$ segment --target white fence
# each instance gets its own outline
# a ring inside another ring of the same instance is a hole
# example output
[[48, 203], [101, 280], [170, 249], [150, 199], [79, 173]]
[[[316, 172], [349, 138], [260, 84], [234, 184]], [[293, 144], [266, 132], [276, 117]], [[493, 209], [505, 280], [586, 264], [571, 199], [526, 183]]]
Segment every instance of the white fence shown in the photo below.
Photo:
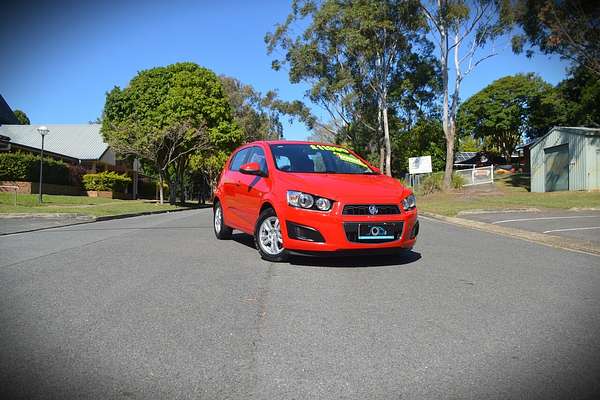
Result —
[[482, 184], [493, 183], [494, 179], [494, 172], [493, 165], [490, 166], [468, 169], [455, 170], [454, 173], [461, 176], [465, 180], [463, 186], [469, 186]]

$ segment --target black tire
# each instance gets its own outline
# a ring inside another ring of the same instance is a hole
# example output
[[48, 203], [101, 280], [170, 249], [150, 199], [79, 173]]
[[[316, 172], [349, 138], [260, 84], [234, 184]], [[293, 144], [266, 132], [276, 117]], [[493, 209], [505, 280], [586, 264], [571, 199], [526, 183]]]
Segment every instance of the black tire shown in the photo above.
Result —
[[255, 245], [259, 253], [263, 259], [272, 262], [282, 262], [286, 261], [289, 257], [288, 252], [284, 249], [282, 243], [282, 249], [280, 253], [276, 254], [271, 254], [263, 249], [260, 243], [260, 229], [264, 221], [273, 217], [278, 218], [275, 212], [272, 208], [268, 208], [263, 211], [260, 215], [257, 221], [255, 228], [254, 237], [255, 241]]
[[[225, 224], [222, 208], [219, 202], [216, 202], [213, 208], [213, 226], [216, 238], [220, 240], [226, 240], [231, 238], [233, 229]], [[217, 215], [220, 215], [220, 224], [217, 224]]]

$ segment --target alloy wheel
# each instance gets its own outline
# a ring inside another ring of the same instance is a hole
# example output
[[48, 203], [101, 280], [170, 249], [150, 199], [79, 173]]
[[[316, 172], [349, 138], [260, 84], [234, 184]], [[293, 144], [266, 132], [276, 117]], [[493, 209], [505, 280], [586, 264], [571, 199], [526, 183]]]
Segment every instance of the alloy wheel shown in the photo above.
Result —
[[260, 226], [259, 231], [259, 244], [264, 252], [270, 255], [279, 255], [284, 250], [283, 245], [283, 241], [281, 232], [279, 219], [275, 216], [272, 216], [265, 219]]

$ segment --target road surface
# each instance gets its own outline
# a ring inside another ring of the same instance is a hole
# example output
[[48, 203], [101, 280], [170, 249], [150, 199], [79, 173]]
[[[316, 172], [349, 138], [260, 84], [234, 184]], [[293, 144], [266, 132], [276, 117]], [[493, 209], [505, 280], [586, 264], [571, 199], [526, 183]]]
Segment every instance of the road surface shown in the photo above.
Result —
[[496, 212], [468, 213], [460, 216], [463, 218], [509, 227], [557, 236], [562, 236], [566, 238], [572, 238], [593, 243], [600, 244], [600, 211], [592, 210], [571, 211], [565, 210], [546, 210], [534, 212]]
[[525, 399], [599, 398], [600, 389], [600, 258], [422, 219], [420, 240], [414, 252], [400, 258], [294, 259], [292, 263], [274, 264], [260, 260], [248, 236], [238, 235], [231, 241], [216, 241], [212, 231], [210, 209], [94, 223], [0, 237], [0, 392], [1, 398], [116, 399]]

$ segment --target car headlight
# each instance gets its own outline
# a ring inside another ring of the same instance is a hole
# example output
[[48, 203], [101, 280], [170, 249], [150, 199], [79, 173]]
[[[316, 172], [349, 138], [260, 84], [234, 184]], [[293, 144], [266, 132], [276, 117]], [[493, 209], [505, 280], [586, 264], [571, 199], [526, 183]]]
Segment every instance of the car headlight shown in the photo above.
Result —
[[331, 201], [325, 198], [318, 198], [315, 203], [317, 208], [322, 211], [326, 211], [330, 209], [331, 207]]
[[332, 205], [332, 201], [328, 199], [311, 195], [307, 193], [296, 191], [291, 191], [291, 190], [287, 192], [287, 197], [288, 205], [295, 207], [306, 209], [310, 209], [322, 211], [329, 211]]
[[414, 195], [415, 194], [410, 194], [410, 195], [403, 199], [402, 202], [402, 206], [405, 211], [411, 210], [415, 208], [416, 208], [416, 199]]

